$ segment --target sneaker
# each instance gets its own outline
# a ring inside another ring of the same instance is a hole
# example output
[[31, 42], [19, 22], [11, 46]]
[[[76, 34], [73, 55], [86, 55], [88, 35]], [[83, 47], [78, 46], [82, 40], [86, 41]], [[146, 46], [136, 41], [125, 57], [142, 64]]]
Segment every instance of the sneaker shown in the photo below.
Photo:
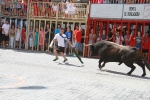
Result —
[[52, 61], [54, 61], [58, 60], [58, 58], [56, 58]]
[[66, 58], [63, 62], [65, 63], [65, 62], [69, 60], [67, 59]]

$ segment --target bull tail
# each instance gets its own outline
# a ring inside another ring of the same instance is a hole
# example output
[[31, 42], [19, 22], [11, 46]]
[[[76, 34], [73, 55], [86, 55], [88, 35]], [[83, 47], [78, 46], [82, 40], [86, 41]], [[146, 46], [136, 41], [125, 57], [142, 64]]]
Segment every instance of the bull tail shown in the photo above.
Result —
[[143, 60], [148, 70], [150, 71], [150, 67], [148, 63], [144, 57], [143, 56]]

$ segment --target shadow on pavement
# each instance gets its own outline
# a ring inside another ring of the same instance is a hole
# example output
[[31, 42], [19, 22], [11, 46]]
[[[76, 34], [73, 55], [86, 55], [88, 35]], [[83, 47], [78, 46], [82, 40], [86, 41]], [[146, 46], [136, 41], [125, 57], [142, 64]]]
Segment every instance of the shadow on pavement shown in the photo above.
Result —
[[46, 87], [40, 86], [27, 86], [25, 87], [20, 87], [17, 89], [25, 89], [23, 90], [30, 89], [35, 90], [42, 89], [46, 89]]
[[127, 76], [134, 77], [135, 78], [146, 79], [150, 79], [149, 77], [143, 77], [135, 75], [130, 74], [132, 75], [128, 75], [125, 73], [115, 71], [107, 70], [100, 70], [102, 71], [111, 73], [116, 74]]
[[69, 66], [80, 67], [84, 67], [84, 65], [82, 65], [78, 66], [80, 65], [76, 65], [68, 63], [65, 63], [55, 62], [59, 64], [57, 65], [64, 65]]

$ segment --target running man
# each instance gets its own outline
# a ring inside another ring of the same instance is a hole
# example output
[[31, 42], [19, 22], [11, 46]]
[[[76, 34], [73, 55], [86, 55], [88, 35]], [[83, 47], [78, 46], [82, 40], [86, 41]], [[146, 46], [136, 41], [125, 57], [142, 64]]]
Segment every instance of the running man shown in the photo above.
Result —
[[60, 31], [58, 35], [57, 33], [52, 41], [53, 44], [57, 39], [58, 43], [58, 47], [55, 51], [54, 49], [54, 53], [56, 57], [53, 61], [59, 60], [58, 59], [58, 54], [59, 52], [64, 59], [63, 63], [64, 61], [64, 64], [67, 60], [66, 56], [64, 55], [65, 43], [65, 39], [71, 47], [74, 48], [74, 47], [68, 39], [67, 40], [65, 33], [64, 35], [64, 30], [62, 27]]

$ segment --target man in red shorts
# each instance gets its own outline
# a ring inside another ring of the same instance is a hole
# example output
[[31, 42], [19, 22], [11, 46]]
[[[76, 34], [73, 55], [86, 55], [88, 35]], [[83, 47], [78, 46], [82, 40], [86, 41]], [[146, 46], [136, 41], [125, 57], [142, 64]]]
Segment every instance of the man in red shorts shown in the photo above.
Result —
[[144, 38], [143, 39], [143, 43], [142, 50], [143, 56], [146, 58], [144, 59], [148, 59], [148, 54], [150, 43], [150, 38], [148, 32], [147, 31]]

